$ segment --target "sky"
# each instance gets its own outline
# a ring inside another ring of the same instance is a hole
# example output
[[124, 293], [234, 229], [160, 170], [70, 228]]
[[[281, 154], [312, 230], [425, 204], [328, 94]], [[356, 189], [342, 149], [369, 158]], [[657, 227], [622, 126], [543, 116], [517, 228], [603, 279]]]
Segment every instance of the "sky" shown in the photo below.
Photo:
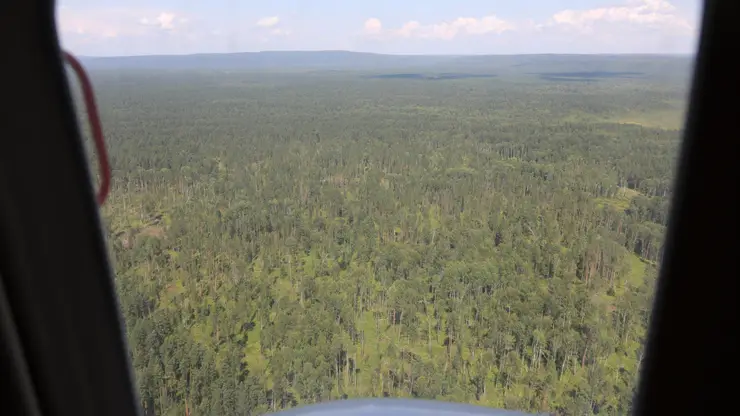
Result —
[[76, 55], [101, 56], [243, 52], [271, 50], [339, 50], [399, 54], [508, 54], [531, 53], [654, 53], [685, 54], [694, 52], [698, 36], [701, 7], [701, 0], [320, 0], [272, 0], [263, 2], [231, 0], [57, 0], [57, 25], [63, 47]]

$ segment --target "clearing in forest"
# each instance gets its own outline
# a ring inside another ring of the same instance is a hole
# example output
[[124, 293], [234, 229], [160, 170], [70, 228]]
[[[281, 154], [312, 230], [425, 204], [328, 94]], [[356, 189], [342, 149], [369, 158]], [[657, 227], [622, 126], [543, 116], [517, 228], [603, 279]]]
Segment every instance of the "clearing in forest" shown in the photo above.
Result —
[[619, 211], [623, 211], [629, 208], [631, 200], [640, 195], [640, 192], [630, 188], [622, 187], [619, 190], [616, 196], [609, 198], [602, 197], [593, 199], [599, 208], [610, 207]]

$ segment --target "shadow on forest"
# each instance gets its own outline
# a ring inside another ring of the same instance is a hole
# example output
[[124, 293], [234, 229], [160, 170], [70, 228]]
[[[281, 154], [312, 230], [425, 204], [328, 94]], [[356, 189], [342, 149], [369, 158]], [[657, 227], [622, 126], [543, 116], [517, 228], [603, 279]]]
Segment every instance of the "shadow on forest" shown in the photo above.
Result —
[[497, 76], [493, 74], [478, 74], [456, 73], [425, 74], [420, 73], [395, 73], [391, 74], [384, 74], [365, 76], [365, 78], [376, 79], [394, 79], [417, 80], [433, 81], [442, 80], [462, 79], [473, 78], [492, 78]]
[[534, 73], [537, 75], [543, 80], [548, 81], [564, 81], [579, 82], [596, 81], [602, 79], [621, 79], [640, 78], [645, 74], [641, 72], [602, 71], [584, 71], [582, 72], [556, 72]]

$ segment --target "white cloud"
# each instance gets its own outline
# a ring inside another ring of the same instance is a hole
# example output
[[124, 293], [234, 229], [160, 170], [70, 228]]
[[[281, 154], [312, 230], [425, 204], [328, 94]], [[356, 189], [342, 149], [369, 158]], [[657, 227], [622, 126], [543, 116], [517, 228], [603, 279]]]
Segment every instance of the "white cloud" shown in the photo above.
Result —
[[190, 21], [188, 18], [179, 16], [174, 13], [168, 12], [160, 12], [156, 17], [152, 18], [144, 17], [140, 18], [138, 22], [142, 25], [147, 26], [155, 27], [159, 29], [169, 31], [174, 30], [176, 26], [174, 23], [185, 24]]
[[552, 23], [566, 26], [586, 32], [592, 31], [600, 25], [611, 24], [629, 24], [642, 27], [662, 29], [677, 29], [681, 31], [692, 31], [693, 27], [687, 19], [678, 14], [675, 6], [665, 0], [631, 0], [626, 5], [609, 7], [605, 7], [583, 10], [564, 10], [552, 15]]
[[57, 15], [57, 25], [59, 30], [62, 35], [72, 35], [90, 38], [112, 38], [120, 36], [143, 34], [144, 31], [137, 22], [137, 18], [135, 14], [121, 10], [72, 10], [68, 8], [59, 8]]
[[494, 15], [490, 15], [479, 19], [473, 18], [458, 18], [451, 22], [445, 22], [426, 27], [416, 24], [410, 32], [412, 35], [417, 34], [423, 37], [446, 39], [450, 39], [454, 38], [460, 34], [467, 35], [481, 35], [491, 33], [499, 34], [508, 30], [512, 30], [515, 28], [514, 24], [501, 19]]
[[277, 36], [289, 36], [292, 32], [288, 29], [275, 28], [270, 31], [270, 34]]
[[369, 34], [378, 34], [382, 31], [383, 27], [382, 28], [382, 23], [379, 19], [375, 18], [370, 18], [365, 21], [364, 26], [365, 32]]
[[256, 21], [258, 39], [263, 43], [270, 42], [271, 38], [282, 37], [287, 37], [293, 32], [289, 29], [285, 28], [278, 16], [272, 16], [270, 17], [263, 17]]
[[[289, 15], [254, 16], [245, 24], [244, 16], [227, 16], [227, 19], [186, 13], [186, 9], [163, 9], [151, 7], [130, 8], [87, 6], [57, 8], [57, 24], [64, 47], [76, 53], [92, 55], [128, 55], [158, 53], [228, 52], [271, 48], [278, 49], [349, 49], [391, 53], [529, 53], [541, 52], [570, 53], [690, 52], [695, 50], [699, 12], [687, 3], [700, 0], [606, 0], [597, 0], [602, 5], [580, 9], [564, 9], [545, 17], [534, 19], [523, 17], [515, 20], [492, 13], [485, 13], [476, 17], [463, 17], [426, 21], [410, 18], [391, 24], [371, 16], [363, 22], [359, 30], [342, 37], [340, 21], [318, 20]], [[269, 46], [263, 46], [260, 42], [269, 42]]]
[[84, 36], [90, 40], [101, 38], [109, 38], [139, 36], [147, 36], [153, 30], [162, 30], [171, 31], [188, 22], [188, 18], [172, 12], [156, 12], [145, 10], [121, 9], [90, 9], [78, 10], [67, 8], [59, 8], [57, 15], [57, 25], [62, 35], [73, 35]]
[[202, 28], [192, 22], [189, 16], [179, 11], [165, 11], [143, 8], [136, 9], [132, 8], [123, 9], [117, 8], [67, 8], [58, 8], [56, 18], [61, 43], [64, 48], [74, 53], [92, 55], [130, 55], [156, 53], [168, 53], [184, 51], [195, 45], [199, 45], [201, 41], [197, 39], [206, 28]]
[[[398, 27], [386, 28], [378, 18], [370, 18], [365, 21], [360, 42], [369, 41], [363, 47], [395, 53], [401, 53], [420, 48], [437, 53], [484, 53], [488, 52], [525, 53], [543, 52], [564, 53], [568, 52], [587, 53], [639, 53], [656, 52], [684, 53], [694, 50], [698, 21], [689, 9], [680, 10], [667, 0], [612, 0], [620, 3], [588, 9], [568, 9], [559, 11], [548, 18], [511, 20], [492, 14], [477, 18], [465, 17], [440, 22], [422, 23], [416, 20], [410, 20]], [[422, 44], [419, 40], [429, 41]]]
[[171, 13], [162, 12], [156, 19], [159, 24], [160, 28], [167, 30], [171, 30], [174, 29], [174, 25], [175, 15]]
[[262, 27], [268, 28], [276, 26], [280, 21], [279, 17], [277, 16], [272, 16], [270, 17], [264, 17], [259, 19], [256, 23], [257, 26]]
[[500, 34], [514, 29], [515, 25], [494, 15], [490, 15], [479, 18], [461, 17], [454, 20], [425, 25], [415, 20], [409, 21], [397, 29], [384, 29], [382, 23], [376, 18], [367, 19], [364, 26], [364, 33], [374, 37], [390, 39], [395, 38], [407, 38], [451, 40], [459, 36], [471, 35]]

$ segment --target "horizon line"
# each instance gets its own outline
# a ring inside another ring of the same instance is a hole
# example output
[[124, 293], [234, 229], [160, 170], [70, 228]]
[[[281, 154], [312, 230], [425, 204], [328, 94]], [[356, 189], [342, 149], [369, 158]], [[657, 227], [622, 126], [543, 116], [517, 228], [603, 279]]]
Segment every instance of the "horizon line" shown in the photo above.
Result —
[[398, 57], [470, 57], [493, 56], [541, 56], [545, 55], [556, 56], [653, 56], [676, 57], [691, 57], [696, 55], [696, 52], [680, 53], [662, 53], [658, 52], [644, 53], [611, 53], [607, 52], [603, 53], [543, 52], [533, 53], [474, 53], [452, 54], [418, 53], [384, 53], [334, 49], [318, 49], [314, 50], [272, 50], [250, 51], [228, 52], [205, 52], [183, 53], [142, 54], [138, 55], [79, 55], [80, 58], [93, 58], [97, 59], [120, 58], [159, 57], [188, 57], [208, 55], [239, 55], [273, 53], [343, 53], [363, 55], [389, 56]]

